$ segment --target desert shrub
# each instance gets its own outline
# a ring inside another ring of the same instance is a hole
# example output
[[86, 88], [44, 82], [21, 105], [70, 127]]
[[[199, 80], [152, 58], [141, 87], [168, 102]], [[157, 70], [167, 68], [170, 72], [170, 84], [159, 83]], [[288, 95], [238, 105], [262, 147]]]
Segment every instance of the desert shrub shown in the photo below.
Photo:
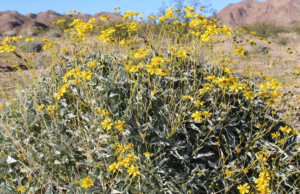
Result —
[[35, 27], [32, 31], [32, 36], [44, 35], [46, 31], [47, 32], [51, 29], [48, 27], [44, 27], [46, 28], [40, 27]]
[[36, 43], [32, 42], [24, 42], [21, 44], [21, 48], [25, 50], [27, 52], [40, 52], [42, 48], [41, 44]]
[[[151, 78], [158, 85], [154, 93], [149, 84], [140, 85], [138, 90], [133, 88], [131, 81], [146, 76], [149, 72], [140, 70], [138, 74], [127, 74], [122, 65], [131, 58], [117, 57], [125, 62], [114, 62], [113, 56], [105, 55], [98, 52], [83, 60], [77, 59], [67, 64], [66, 69], [60, 69], [55, 75], [51, 74], [42, 77], [37, 84], [38, 90], [24, 92], [19, 96], [26, 96], [28, 102], [21, 107], [26, 110], [34, 110], [36, 106], [29, 101], [35, 94], [40, 100], [36, 101], [37, 105], [43, 104], [47, 107], [51, 107], [55, 102], [52, 97], [55, 91], [49, 89], [48, 85], [54, 82], [51, 77], [55, 77], [62, 87], [64, 74], [77, 68], [82, 72], [88, 72], [92, 69], [87, 67], [89, 62], [96, 61], [104, 65], [93, 68], [93, 76], [90, 82], [85, 82], [85, 87], [93, 88], [91, 94], [95, 100], [95, 105], [89, 104], [89, 99], [83, 89], [75, 84], [70, 84], [68, 91], [61, 97], [53, 111], [43, 109], [37, 112], [29, 112], [25, 123], [32, 124], [27, 127], [17, 123], [18, 117], [12, 120], [9, 115], [1, 117], [3, 122], [9, 121], [11, 125], [9, 138], [13, 134], [20, 134], [17, 138], [33, 139], [27, 143], [19, 140], [20, 147], [31, 147], [29, 153], [23, 153], [24, 157], [31, 153], [49, 153], [40, 155], [30, 155], [35, 161], [34, 165], [29, 163], [26, 167], [19, 165], [13, 167], [29, 171], [40, 166], [49, 176], [45, 179], [51, 183], [57, 176], [62, 185], [67, 185], [68, 180], [74, 182], [66, 187], [71, 193], [77, 190], [75, 182], [90, 175], [94, 183], [93, 190], [101, 191], [115, 189], [119, 191], [144, 192], [150, 191], [180, 193], [191, 190], [195, 193], [212, 193], [230, 187], [233, 181], [239, 183], [248, 182], [247, 176], [259, 173], [259, 169], [253, 167], [270, 160], [266, 167], [282, 163], [288, 158], [296, 163], [288, 168], [279, 166], [273, 173], [272, 181], [276, 184], [281, 179], [279, 173], [291, 173], [290, 169], [298, 164], [292, 154], [297, 151], [293, 147], [295, 136], [288, 136], [282, 147], [272, 146], [276, 144], [276, 140], [272, 139], [271, 134], [286, 126], [285, 122], [278, 117], [276, 111], [268, 108], [267, 101], [253, 94], [253, 99], [247, 99], [243, 92], [233, 92], [223, 86], [221, 80], [229, 79], [237, 83], [243, 84], [243, 80], [212, 65], [200, 57], [196, 60], [184, 60], [177, 57], [170, 66], [180, 63], [180, 70], [175, 71], [172, 77]], [[135, 183], [126, 183], [126, 168], [120, 168], [116, 174], [109, 171], [109, 166], [117, 162], [119, 156], [125, 159], [126, 155], [131, 153], [137, 156], [137, 161], [131, 164], [139, 166], [144, 187], [136, 190]], [[103, 127], [107, 119], [125, 121], [126, 128], [124, 133], [118, 132], [116, 127], [108, 130]], [[196, 111], [207, 113], [206, 118], [199, 121], [193, 120], [193, 115]], [[114, 146], [120, 146], [121, 144], [134, 146], [120, 155]], [[18, 154], [10, 143], [6, 149], [12, 158], [17, 158]], [[292, 176], [279, 185], [287, 189], [291, 187], [289, 183], [296, 177]], [[153, 153], [156, 160], [152, 162], [145, 157], [144, 152]], [[193, 83], [200, 87], [200, 91], [208, 90], [193, 97], [196, 91], [192, 87]], [[245, 82], [244, 86], [249, 92], [254, 93], [254, 85]], [[286, 155], [273, 161], [270, 159], [284, 150]], [[114, 187], [109, 188], [102, 186], [113, 178]], [[150, 55], [145, 57], [144, 61], [150, 61], [156, 56]], [[219, 82], [208, 81], [211, 76], [215, 76]], [[80, 120], [75, 119], [75, 114], [80, 110]], [[228, 193], [238, 193], [237, 189], [233, 187]], [[4, 110], [7, 114], [16, 107], [11, 107]], [[117, 78], [113, 77], [112, 71], [119, 72]], [[201, 105], [194, 106], [195, 100], [199, 100]], [[73, 176], [64, 169], [72, 169]], [[216, 86], [207, 90], [207, 84]], [[90, 145], [83, 143], [92, 138]], [[89, 145], [89, 152], [85, 151], [84, 147]], [[54, 168], [48, 167], [44, 164], [53, 164]], [[165, 53], [165, 57], [169, 58], [171, 54]], [[138, 103], [141, 98], [144, 105]], [[85, 171], [88, 166], [92, 171]], [[24, 162], [21, 156], [18, 160]], [[99, 176], [104, 176], [97, 182]], [[47, 121], [44, 125], [41, 120]], [[148, 107], [146, 112], [143, 107]], [[51, 123], [56, 123], [56, 128]], [[80, 125], [80, 131], [76, 130]], [[84, 156], [88, 153], [88, 159]], [[194, 101], [189, 100], [192, 96]], [[234, 169], [228, 173], [230, 168]], [[203, 72], [197, 74], [193, 72]]]
[[300, 32], [299, 21], [294, 21], [292, 24], [291, 31], [296, 32], [298, 34], [300, 34]]
[[269, 51], [269, 47], [267, 47], [263, 45], [255, 45], [254, 48], [254, 52], [257, 54], [267, 54]]
[[290, 30], [285, 27], [281, 26], [280, 26], [274, 23], [258, 22], [252, 25], [243, 26], [244, 29], [249, 32], [256, 32], [256, 36], [257, 36], [261, 37], [266, 38], [270, 36], [275, 36], [275, 37], [279, 34], [277, 33], [287, 32]]
[[288, 41], [289, 43], [290, 38], [288, 37], [280, 37], [277, 42], [279, 43], [277, 44], [287, 45]]
[[[153, 46], [150, 41], [140, 48], [135, 45], [135, 40], [125, 39], [118, 41], [113, 37], [114, 29], [108, 28], [97, 37], [105, 49], [88, 53], [77, 52], [72, 56], [66, 57], [66, 63], [60, 59], [58, 42], [48, 42], [43, 48], [51, 53], [51, 70], [38, 78], [33, 70], [33, 81], [29, 81], [27, 87], [19, 87], [14, 95], [5, 95], [8, 102], [0, 107], [0, 136], [1, 150], [0, 154], [1, 190], [5, 192], [74, 193], [230, 193], [268, 193], [268, 190], [290, 193], [296, 193], [299, 187], [299, 132], [289, 120], [283, 117], [283, 111], [277, 107], [282, 99], [289, 99], [289, 92], [283, 93], [279, 92], [281, 85], [278, 80], [258, 71], [261, 78], [255, 77], [251, 80], [251, 73], [241, 76], [230, 67], [233, 59], [228, 55], [221, 57], [210, 49], [208, 56], [199, 55], [199, 47], [186, 49], [180, 46], [180, 39], [169, 38], [166, 47], [158, 44]], [[70, 45], [80, 46], [90, 32], [86, 29], [94, 26], [79, 21], [75, 26], [78, 31]], [[242, 46], [235, 46], [232, 54], [241, 57], [246, 57], [251, 65], [251, 58]], [[129, 39], [132, 31], [136, 29], [136, 24], [128, 20]], [[227, 33], [221, 29], [217, 29], [213, 26], [199, 27], [207, 28], [212, 32]], [[191, 44], [207, 47], [205, 43], [200, 44], [197, 36]], [[10, 52], [14, 49], [5, 44], [1, 51]], [[115, 42], [122, 46], [119, 51], [108, 49], [116, 46]], [[172, 28], [163, 26], [171, 35]], [[152, 33], [145, 38], [151, 39]], [[210, 38], [204, 36], [202, 40]], [[284, 100], [282, 104], [288, 106]]]
[[27, 36], [28, 33], [27, 30], [21, 30], [19, 34], [21, 36]]
[[62, 36], [58, 33], [54, 31], [51, 32], [47, 35], [50, 37], [60, 37]]
[[17, 36], [17, 33], [14, 31], [9, 31], [2, 34], [5, 35], [3, 36], [10, 37]]
[[24, 38], [30, 37], [33, 36], [37, 36], [39, 35], [33, 32], [34, 31], [27, 30], [23, 30], [18, 34]]
[[35, 61], [35, 67], [40, 68], [44, 68], [48, 67], [51, 63], [51, 57], [44, 55], [40, 56], [38, 56]]

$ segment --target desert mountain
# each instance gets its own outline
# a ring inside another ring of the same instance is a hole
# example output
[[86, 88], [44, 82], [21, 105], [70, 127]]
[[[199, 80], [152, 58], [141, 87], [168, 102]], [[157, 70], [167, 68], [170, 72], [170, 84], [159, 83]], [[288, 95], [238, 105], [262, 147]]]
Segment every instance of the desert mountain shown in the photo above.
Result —
[[276, 24], [283, 26], [291, 26], [292, 22], [296, 20], [300, 20], [300, 0], [268, 0], [261, 2], [256, 1], [258, 0], [245, 0], [238, 3], [230, 4], [216, 14], [211, 17], [214, 17], [220, 19], [220, 24], [227, 25], [231, 27], [247, 25], [251, 25], [257, 22], [267, 22], [265, 23], [273, 22]]
[[12, 30], [19, 26], [21, 26], [25, 23], [31, 20], [27, 17], [15, 11], [6, 11], [4, 12], [0, 12], [0, 31], [3, 32]]
[[[48, 10], [48, 11], [35, 14], [31, 13], [24, 15], [21, 14], [16, 11], [10, 11], [0, 12], [0, 32], [12, 31], [12, 30], [16, 31], [20, 31], [20, 29], [27, 28], [42, 27], [44, 28], [52, 25], [53, 22], [59, 19], [65, 19], [70, 16], [62, 15], [51, 10]], [[99, 18], [104, 15], [106, 15], [110, 17], [109, 21], [121, 21], [122, 16], [118, 16], [118, 14], [116, 13], [105, 12], [101, 12], [93, 15], [88, 14], [84, 14], [76, 15], [75, 18], [77, 18], [81, 19], [85, 22], [86, 22], [90, 21], [88, 20], [94, 18], [96, 19], [96, 25], [99, 21]]]

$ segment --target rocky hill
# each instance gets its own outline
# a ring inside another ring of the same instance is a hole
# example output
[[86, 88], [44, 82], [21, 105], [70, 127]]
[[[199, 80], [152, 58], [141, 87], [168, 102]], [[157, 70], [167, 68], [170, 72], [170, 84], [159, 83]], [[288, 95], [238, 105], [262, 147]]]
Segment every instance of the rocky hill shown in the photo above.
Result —
[[[31, 13], [24, 15], [21, 14], [16, 11], [10, 11], [0, 12], [0, 32], [13, 31], [20, 31], [20, 29], [29, 28], [33, 29], [35, 27], [41, 27], [45, 28], [51, 26], [54, 21], [60, 19], [65, 19], [70, 16], [62, 15], [51, 10], [47, 11], [36, 14]], [[75, 18], [79, 18], [86, 22], [90, 19], [92, 18], [96, 18], [96, 25], [99, 20], [100, 16], [105, 15], [111, 16], [110, 17], [109, 21], [115, 21], [118, 19], [120, 22], [122, 17], [117, 15], [119, 14], [115, 13], [105, 12], [101, 12], [93, 15], [88, 14], [84, 14], [76, 15]]]
[[257, 22], [267, 22], [265, 23], [273, 22], [276, 24], [283, 26], [291, 26], [293, 21], [300, 21], [300, 0], [268, 0], [260, 2], [256, 0], [245, 0], [238, 3], [230, 4], [220, 11], [211, 17], [220, 19], [220, 24], [224, 24], [231, 27], [247, 25], [251, 25]]

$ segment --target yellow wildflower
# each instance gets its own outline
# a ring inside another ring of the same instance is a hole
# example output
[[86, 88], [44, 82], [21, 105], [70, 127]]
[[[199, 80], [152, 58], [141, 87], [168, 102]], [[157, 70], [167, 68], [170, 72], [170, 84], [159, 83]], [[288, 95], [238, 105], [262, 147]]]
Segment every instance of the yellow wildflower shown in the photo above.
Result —
[[240, 194], [250, 193], [249, 192], [250, 186], [248, 186], [248, 183], [243, 184], [245, 185], [239, 185], [238, 187]]
[[230, 91], [235, 91], [237, 93], [239, 89], [242, 90], [242, 87], [240, 85], [236, 84], [231, 86], [230, 87]]
[[197, 121], [198, 121], [202, 120], [201, 113], [202, 112], [196, 111], [197, 112], [193, 113], [191, 117], [193, 117], [191, 118], [195, 117], [194, 120]]
[[202, 35], [201, 36], [202, 41], [206, 42], [210, 40], [212, 40], [212, 36], [207, 33], [206, 33]]
[[117, 120], [119, 121], [114, 124], [116, 124], [116, 128], [121, 131], [124, 132], [124, 128], [126, 128], [125, 123], [125, 121]]
[[180, 49], [181, 50], [178, 50], [176, 54], [178, 56], [176, 57], [180, 57], [183, 58], [187, 56], [186, 52], [184, 50]]
[[140, 175], [140, 172], [138, 171], [138, 167], [136, 167], [132, 165], [128, 171], [128, 172], [129, 175], [133, 175], [134, 178], [136, 175]]
[[191, 96], [189, 95], [185, 95], [184, 97], [183, 95], [183, 100], [190, 100], [191, 98]]
[[270, 98], [272, 99], [268, 99], [267, 102], [268, 105], [275, 105], [276, 107], [277, 103], [277, 102], [275, 98]]
[[225, 174], [227, 177], [231, 177], [232, 173], [227, 169], [226, 168]]
[[283, 132], [287, 132], [289, 134], [292, 130], [290, 127], [286, 126], [284, 127], [280, 127], [280, 130]]
[[130, 161], [136, 161], [136, 159], [134, 158], [138, 157], [132, 154], [127, 154], [126, 160], [127, 159]]
[[4, 49], [7, 53], [9, 53], [15, 51], [16, 47], [14, 46], [8, 46], [6, 45]]
[[195, 105], [199, 106], [200, 104], [202, 107], [205, 102], [203, 101], [197, 100], [193, 102], [195, 103]]
[[88, 63], [88, 67], [93, 67], [97, 64], [100, 64], [100, 62], [92, 61]]
[[254, 97], [254, 94], [248, 91], [243, 91], [244, 94], [243, 94], [246, 99], [254, 100], [252, 99], [254, 99], [253, 95]]
[[91, 78], [91, 74], [92, 75], [91, 71], [85, 72], [87, 71], [82, 71], [81, 74], [83, 81], [88, 80], [92, 79]]
[[228, 27], [225, 25], [224, 25], [222, 30], [224, 34], [225, 32], [226, 36], [231, 35], [233, 33], [232, 29]]
[[263, 99], [268, 97], [269, 95], [269, 94], [265, 92], [261, 92], [259, 91], [257, 95], [257, 96], [262, 98]]
[[241, 46], [238, 47], [234, 50], [236, 55], [243, 56], [245, 55], [245, 49]]
[[34, 38], [27, 38], [26, 37], [25, 42], [29, 42], [34, 41]]
[[40, 107], [39, 105], [37, 109], [40, 110], [44, 108], [44, 104], [41, 104]]
[[165, 63], [164, 62], [165, 60], [164, 59], [160, 57], [155, 57], [157, 58], [153, 58], [151, 59], [152, 63], [159, 64]]
[[212, 113], [209, 113], [209, 111], [205, 111], [201, 114], [205, 116], [205, 118], [210, 117], [211, 117]]
[[63, 95], [62, 91], [58, 91], [55, 95], [54, 97], [57, 98], [58, 101]]
[[122, 152], [123, 154], [125, 152], [125, 148], [126, 148], [122, 143], [118, 145], [118, 150]]
[[280, 137], [280, 133], [275, 132], [275, 133], [270, 134], [272, 135], [272, 138], [275, 138]]
[[118, 168], [118, 167], [117, 163], [114, 163], [109, 166], [109, 171], [110, 171], [114, 173], [115, 173]]
[[154, 155], [154, 154], [149, 152], [145, 152], [144, 155], [148, 158]]
[[101, 123], [101, 124], [104, 129], [110, 130], [112, 125], [114, 124], [112, 122], [111, 124], [111, 119], [105, 119], [104, 122]]
[[81, 187], [86, 188], [90, 187], [94, 185], [93, 180], [89, 178], [86, 178], [82, 180], [81, 183]]
[[21, 192], [25, 190], [25, 186], [21, 186], [18, 190], [18, 191], [22, 191]]
[[148, 64], [150, 65], [145, 65], [146, 69], [147, 67], [147, 72], [151, 73], [149, 74], [154, 74], [158, 69], [158, 67], [157, 66], [153, 64]]
[[132, 149], [134, 145], [131, 143], [129, 143], [126, 147], [125, 145], [125, 149], [128, 150]]

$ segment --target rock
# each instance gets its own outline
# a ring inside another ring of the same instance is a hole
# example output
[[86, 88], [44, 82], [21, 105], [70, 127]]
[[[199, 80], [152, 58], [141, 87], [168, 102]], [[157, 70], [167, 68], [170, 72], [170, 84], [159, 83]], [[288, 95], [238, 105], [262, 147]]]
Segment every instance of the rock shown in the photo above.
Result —
[[258, 22], [263, 22], [268, 23], [273, 22], [278, 25], [283, 26], [291, 26], [293, 21], [298, 19], [299, 22], [300, 18], [300, 0], [270, 0], [259, 2], [256, 0], [245, 0], [238, 3], [230, 4], [220, 11], [214, 15], [209, 18], [215, 18], [220, 19], [222, 25], [227, 25], [231, 27], [247, 25], [252, 25]]

